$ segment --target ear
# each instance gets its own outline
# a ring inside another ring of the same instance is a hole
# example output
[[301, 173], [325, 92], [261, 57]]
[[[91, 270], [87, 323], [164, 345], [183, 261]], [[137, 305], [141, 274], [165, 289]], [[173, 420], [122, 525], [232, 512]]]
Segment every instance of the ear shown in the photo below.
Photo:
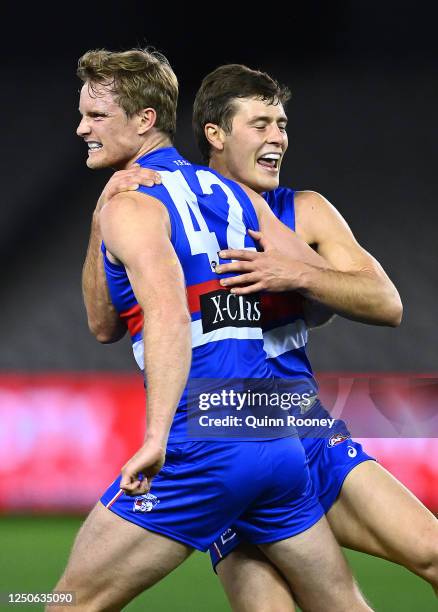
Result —
[[145, 108], [138, 112], [139, 121], [138, 130], [138, 135], [143, 135], [155, 125], [157, 117], [156, 112], [154, 108]]
[[225, 139], [225, 133], [223, 129], [217, 125], [211, 123], [207, 123], [204, 127], [204, 133], [207, 140], [211, 146], [213, 148], [217, 151], [223, 151], [224, 147]]

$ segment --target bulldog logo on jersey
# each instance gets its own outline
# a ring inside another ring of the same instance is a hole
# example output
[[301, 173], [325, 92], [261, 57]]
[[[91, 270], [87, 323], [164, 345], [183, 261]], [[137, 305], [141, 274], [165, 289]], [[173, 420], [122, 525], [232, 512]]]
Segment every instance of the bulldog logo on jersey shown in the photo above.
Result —
[[146, 493], [146, 494], [136, 497], [134, 501], [133, 508], [133, 512], [150, 512], [159, 502], [158, 498], [154, 495], [150, 493]]
[[200, 296], [201, 315], [202, 321], [203, 333], [214, 331], [226, 327], [259, 327], [261, 318], [261, 309], [260, 296], [257, 294], [253, 294], [242, 296], [235, 295], [226, 290], [217, 290]]
[[331, 447], [335, 446], [340, 443], [346, 440], [350, 439], [350, 436], [345, 434], [337, 433], [339, 434], [333, 434], [328, 441], [328, 446]]

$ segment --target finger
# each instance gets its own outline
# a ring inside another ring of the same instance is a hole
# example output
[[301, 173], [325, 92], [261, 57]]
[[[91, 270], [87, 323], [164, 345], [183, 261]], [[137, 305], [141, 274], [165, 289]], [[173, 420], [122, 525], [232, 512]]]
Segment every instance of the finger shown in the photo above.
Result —
[[249, 262], [238, 261], [227, 264], [220, 264], [215, 267], [215, 271], [220, 274], [227, 273], [249, 272], [253, 270], [253, 265]]
[[137, 471], [133, 472], [129, 470], [122, 469], [122, 475], [120, 483], [120, 488], [128, 492], [134, 492], [144, 488], [148, 489], [149, 485], [148, 480], [143, 474]]
[[137, 483], [132, 483], [132, 485], [128, 487], [129, 486], [120, 487], [126, 495], [131, 496], [136, 496], [145, 494], [149, 491], [150, 487], [146, 480], [141, 481], [137, 481]]
[[121, 475], [120, 488], [128, 487], [129, 488], [142, 482], [144, 478], [144, 476], [139, 467], [135, 465], [134, 459], [132, 459], [121, 469]]
[[160, 184], [161, 182], [161, 177], [160, 173], [150, 169], [146, 168], [141, 168], [136, 172], [136, 176], [140, 178], [140, 182], [143, 183], [143, 180], [147, 180], [151, 181], [155, 184]]
[[240, 249], [227, 249], [219, 251], [219, 256], [223, 259], [229, 259], [246, 261], [250, 261], [254, 259], [258, 254], [254, 251]]
[[261, 232], [256, 230], [248, 229], [248, 232], [251, 237], [255, 240], [259, 241], [262, 237], [263, 236]]
[[[135, 182], [129, 183], [124, 183], [116, 184], [111, 186], [108, 190], [107, 195], [108, 200], [120, 193], [128, 191], [134, 191], [139, 188], [139, 184]], [[152, 182], [151, 185], [152, 187]]]
[[129, 492], [125, 491], [128, 495], [142, 495], [146, 493], [150, 490], [150, 485], [149, 480], [145, 479], [139, 482], [139, 484], [132, 488]]
[[249, 229], [248, 232], [260, 245], [264, 251], [265, 251], [272, 246], [269, 242], [261, 232]]
[[249, 274], [244, 274], [227, 278], [225, 279], [221, 279], [220, 284], [225, 287], [229, 288], [230, 287], [238, 286], [249, 283], [257, 283], [260, 279], [259, 275], [255, 273], [251, 273]]
[[126, 492], [127, 494], [131, 493], [135, 490], [141, 485], [142, 481], [136, 478], [131, 479], [133, 480], [127, 479], [123, 479], [123, 477], [120, 483], [120, 488]]
[[111, 178], [109, 183], [120, 181], [127, 183], [131, 182], [136, 182], [143, 185], [152, 186], [155, 184], [161, 184], [162, 181], [160, 173], [152, 169], [141, 167], [138, 163], [125, 170], [117, 171]]
[[247, 285], [249, 286], [243, 287], [238, 287], [232, 288], [230, 292], [234, 295], [243, 295], [260, 292], [264, 290], [264, 288], [261, 282], [256, 282], [258, 283]]

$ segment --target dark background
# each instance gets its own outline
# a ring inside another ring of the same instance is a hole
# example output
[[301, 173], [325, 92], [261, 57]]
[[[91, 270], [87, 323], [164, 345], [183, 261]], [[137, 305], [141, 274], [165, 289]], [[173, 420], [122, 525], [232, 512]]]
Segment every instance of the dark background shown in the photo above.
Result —
[[241, 9], [223, 4], [150, 5], [146, 2], [61, 4], [55, 9], [8, 5], [2, 14], [2, 205], [0, 209], [0, 245], [3, 274], [0, 326], [0, 369], [8, 371], [122, 369], [135, 369], [127, 341], [102, 347], [88, 333], [80, 289], [80, 277], [93, 207], [109, 173], [89, 171], [85, 166], [86, 150], [76, 135], [79, 80], [74, 75], [78, 57], [90, 48], [104, 47], [116, 50], [151, 44], [168, 56], [181, 84], [177, 145], [190, 160], [199, 161], [190, 126], [191, 102], [203, 76], [221, 63], [238, 62], [267, 71], [290, 87], [294, 95], [288, 108], [290, 146], [282, 172], [282, 183], [297, 188], [318, 190], [331, 200], [348, 221], [360, 243], [380, 261], [398, 287], [404, 303], [404, 319], [400, 329], [375, 328], [339, 319], [327, 328], [313, 333], [311, 356], [317, 370], [437, 371], [436, 326], [438, 275], [436, 184], [437, 137], [436, 122], [438, 85], [436, 20], [429, 3], [338, 1], [308, 1]]

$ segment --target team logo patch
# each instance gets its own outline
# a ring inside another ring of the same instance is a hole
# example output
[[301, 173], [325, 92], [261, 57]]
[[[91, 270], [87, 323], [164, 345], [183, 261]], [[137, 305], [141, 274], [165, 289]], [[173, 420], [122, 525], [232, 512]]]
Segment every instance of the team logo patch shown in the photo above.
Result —
[[259, 327], [261, 317], [260, 294], [254, 294], [242, 296], [237, 296], [225, 290], [218, 290], [200, 295], [201, 314], [203, 333], [207, 333], [219, 329], [227, 327]]
[[220, 537], [222, 545], [224, 545], [231, 540], [236, 537], [236, 532], [234, 531], [230, 528], [229, 528], [224, 532], [222, 533]]
[[135, 498], [133, 506], [133, 512], [150, 512], [159, 502], [158, 498], [154, 495], [150, 493], [145, 494]]
[[329, 447], [333, 447], [346, 440], [350, 439], [350, 436], [345, 434], [337, 433], [339, 434], [336, 434], [332, 435], [328, 441], [328, 445]]

